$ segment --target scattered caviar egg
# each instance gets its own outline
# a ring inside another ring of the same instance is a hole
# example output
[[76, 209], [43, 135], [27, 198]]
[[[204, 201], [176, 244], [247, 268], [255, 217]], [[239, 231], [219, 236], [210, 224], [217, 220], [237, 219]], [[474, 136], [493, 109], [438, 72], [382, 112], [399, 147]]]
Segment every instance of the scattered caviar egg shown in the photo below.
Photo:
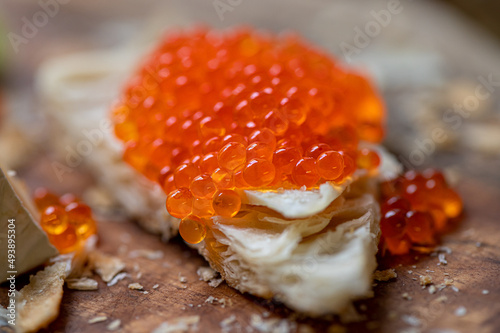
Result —
[[406, 213], [407, 228], [406, 232], [411, 241], [415, 243], [424, 244], [429, 244], [433, 242], [432, 217], [429, 213], [425, 212], [415, 211], [410, 211]]
[[447, 223], [447, 217], [445, 213], [440, 209], [430, 209], [429, 213], [431, 214], [433, 221], [433, 225], [435, 230], [439, 232], [441, 232], [445, 230]]
[[405, 212], [399, 209], [392, 209], [385, 213], [381, 222], [381, 230], [385, 237], [390, 238], [398, 237], [404, 234], [406, 226], [406, 219]]
[[454, 218], [460, 215], [462, 208], [462, 203], [461, 199], [456, 192], [450, 189], [445, 189], [442, 194], [441, 204], [443, 211], [448, 218]]
[[379, 166], [380, 162], [380, 158], [376, 152], [372, 150], [365, 148], [364, 148], [359, 151], [359, 153], [357, 157], [357, 163], [358, 167], [369, 170], [375, 169]]
[[275, 174], [275, 167], [270, 161], [263, 159], [258, 158], [250, 160], [243, 170], [243, 177], [246, 183], [254, 187], [258, 187], [265, 186], [269, 184], [274, 180]]
[[293, 170], [292, 175], [293, 179], [297, 185], [302, 186], [311, 187], [315, 185], [320, 178], [320, 177], [317, 171], [315, 158], [309, 157], [304, 157], [298, 161]]
[[385, 243], [385, 244], [390, 252], [391, 253], [395, 255], [402, 255], [407, 254], [410, 250], [412, 245], [411, 240], [407, 237], [409, 236], [402, 236], [404, 237], [396, 238], [390, 238], [384, 239]]
[[167, 198], [166, 205], [168, 212], [173, 216], [179, 218], [183, 218], [190, 214], [192, 210], [193, 202], [193, 196], [188, 188], [181, 188], [173, 191], [169, 194]]
[[198, 198], [211, 198], [216, 191], [216, 187], [214, 183], [209, 174], [204, 174], [198, 176], [194, 178], [190, 185], [190, 188], [192, 195]]
[[401, 197], [397, 196], [392, 196], [387, 199], [382, 206], [382, 212], [386, 212], [392, 209], [399, 209], [405, 212], [409, 211], [411, 208], [410, 203], [405, 199]]
[[197, 244], [204, 240], [206, 233], [206, 228], [204, 223], [202, 219], [194, 215], [190, 215], [182, 219], [179, 225], [179, 232], [182, 238], [187, 242], [191, 244]]
[[49, 206], [58, 205], [60, 204], [59, 199], [56, 195], [48, 191], [47, 189], [43, 188], [37, 188], [34, 193], [34, 200], [38, 210], [43, 210]]
[[319, 175], [323, 178], [328, 180], [332, 180], [336, 179], [341, 176], [344, 168], [344, 161], [343, 156], [339, 153], [335, 151], [326, 151], [318, 156], [316, 163]]
[[79, 201], [76, 196], [72, 193], [66, 193], [59, 198], [59, 202], [61, 206], [65, 207], [71, 203]]
[[221, 216], [230, 218], [235, 216], [240, 210], [241, 206], [241, 199], [238, 193], [232, 190], [222, 190], [217, 192], [214, 196], [213, 201], [213, 207], [216, 214]]
[[65, 211], [62, 207], [58, 206], [48, 206], [43, 212], [41, 216], [40, 224], [43, 229], [49, 234], [58, 235], [62, 233], [67, 229], [68, 225], [68, 217]]
[[76, 233], [85, 239], [86, 238], [95, 233], [96, 229], [95, 222], [92, 217], [92, 213], [90, 207], [81, 203], [73, 202], [64, 207], [67, 214], [69, 224], [73, 226]]
[[[67, 253], [77, 250], [87, 238], [96, 233], [97, 229], [96, 223], [92, 216], [91, 209], [72, 193], [67, 193], [60, 197], [49, 192], [45, 189], [40, 188], [35, 191], [33, 196], [41, 214], [40, 221], [40, 226], [47, 234], [50, 242], [58, 249], [60, 253]], [[45, 206], [49, 202], [49, 198], [53, 205]]]
[[74, 227], [72, 225], [68, 225], [68, 226], [62, 233], [58, 234], [54, 234], [48, 233], [48, 237], [50, 242], [56, 247], [61, 254], [64, 254], [75, 250], [78, 243], [78, 237]]
[[[380, 224], [385, 248], [392, 254], [406, 254], [412, 249], [419, 250], [421, 246], [430, 246], [436, 243], [440, 233], [444, 232], [450, 219], [459, 216], [462, 210], [462, 201], [456, 192], [448, 186], [441, 172], [434, 169], [428, 169], [422, 172], [411, 170], [396, 178], [381, 183], [382, 204], [381, 202], [382, 217]], [[405, 229], [394, 227], [396, 221], [404, 221]]]

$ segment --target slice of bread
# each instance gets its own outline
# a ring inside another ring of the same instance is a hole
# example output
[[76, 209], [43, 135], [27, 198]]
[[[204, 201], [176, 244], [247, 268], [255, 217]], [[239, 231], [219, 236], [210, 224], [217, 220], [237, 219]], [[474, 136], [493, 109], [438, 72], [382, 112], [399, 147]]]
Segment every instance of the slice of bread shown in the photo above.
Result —
[[[372, 274], [376, 266], [376, 254], [380, 231], [379, 226], [380, 215], [377, 200], [377, 183], [380, 176], [391, 177], [400, 172], [400, 165], [379, 147], [382, 158], [380, 173], [376, 175], [358, 174], [341, 187], [326, 183], [316, 190], [279, 190], [272, 192], [242, 191], [244, 202], [242, 210], [236, 217], [229, 219], [214, 217], [209, 224], [206, 240], [195, 246], [198, 250], [229, 284], [239, 290], [266, 298], [275, 298], [291, 308], [312, 316], [343, 312], [353, 300], [371, 295]], [[38, 85], [47, 115], [56, 122], [57, 143], [64, 162], [53, 164], [54, 170], [62, 177], [80, 159], [123, 208], [148, 231], [160, 234], [166, 240], [176, 234], [179, 220], [170, 216], [165, 207], [166, 197], [159, 186], [143, 177], [122, 161], [122, 145], [114, 138], [108, 118], [110, 106], [129, 70], [133, 68], [134, 56], [124, 57], [124, 50], [115, 53], [85, 54], [58, 59], [45, 64], [38, 75]]]

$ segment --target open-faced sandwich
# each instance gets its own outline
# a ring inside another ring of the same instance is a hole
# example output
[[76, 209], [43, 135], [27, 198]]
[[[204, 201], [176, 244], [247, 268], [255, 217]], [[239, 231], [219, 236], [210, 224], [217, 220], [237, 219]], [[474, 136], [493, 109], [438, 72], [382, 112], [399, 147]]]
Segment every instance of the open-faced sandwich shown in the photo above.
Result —
[[[266, 298], [275, 298], [291, 308], [312, 316], [344, 312], [355, 299], [370, 296], [380, 234], [379, 183], [397, 177], [402, 171], [400, 165], [380, 145], [384, 131], [384, 105], [372, 85], [363, 75], [341, 66], [335, 59], [294, 36], [276, 36], [245, 29], [233, 30], [223, 33], [200, 28], [189, 32], [167, 35], [134, 72], [130, 73], [135, 56], [128, 58], [121, 53], [93, 54], [58, 60], [46, 65], [39, 75], [39, 86], [50, 116], [60, 124], [59, 142], [68, 164], [82, 160], [129, 214], [148, 230], [162, 235], [165, 240], [177, 234], [198, 250], [227, 283], [240, 291]], [[407, 250], [416, 237], [409, 231], [395, 228], [390, 235], [389, 250]], [[118, 98], [113, 91], [127, 74], [131, 75]], [[71, 169], [59, 163], [54, 165], [55, 171], [62, 176]], [[389, 201], [389, 223], [399, 227]], [[419, 240], [428, 245], [433, 240], [427, 235]], [[70, 93], [75, 84], [81, 88], [77, 93]]]

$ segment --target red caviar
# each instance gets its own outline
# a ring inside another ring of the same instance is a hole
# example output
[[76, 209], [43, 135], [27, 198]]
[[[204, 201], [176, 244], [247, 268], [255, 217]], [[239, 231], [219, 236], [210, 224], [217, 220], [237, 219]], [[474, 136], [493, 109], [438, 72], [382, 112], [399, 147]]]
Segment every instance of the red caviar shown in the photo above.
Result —
[[459, 216], [462, 210], [462, 201], [456, 192], [448, 186], [442, 173], [434, 169], [427, 169], [421, 173], [414, 171], [409, 171], [396, 179], [382, 183], [381, 188], [383, 202], [381, 207], [382, 213], [381, 226], [383, 247], [393, 254], [407, 254], [412, 247], [427, 246], [435, 244], [439, 235], [446, 229], [449, 219]]
[[[242, 205], [234, 200], [235, 189], [271, 187], [278, 188], [316, 187], [326, 181], [341, 182], [358, 168], [372, 170], [378, 166], [378, 155], [371, 150], [367, 156], [358, 153], [360, 141], [380, 142], [383, 137], [384, 110], [383, 103], [365, 77], [340, 67], [336, 60], [294, 36], [282, 37], [266, 35], [249, 29], [240, 29], [223, 34], [203, 29], [166, 36], [124, 89], [121, 99], [112, 113], [116, 136], [125, 143], [124, 160], [148, 178], [157, 180], [168, 195], [167, 208], [171, 215], [181, 218], [189, 217], [189, 222], [181, 223], [183, 237], [190, 242], [201, 241], [204, 235], [196, 211], [208, 215], [205, 202], [192, 203], [194, 199], [213, 200], [215, 214], [232, 217]], [[188, 228], [196, 228], [191, 235]]]
[[36, 206], [41, 214], [40, 221], [41, 228], [46, 232], [51, 243], [58, 249], [60, 253], [67, 253], [78, 249], [82, 242], [97, 232], [97, 228], [96, 223], [92, 216], [92, 212], [90, 208], [78, 199], [75, 195], [68, 193], [60, 197], [50, 192], [44, 188], [37, 188], [33, 195]]

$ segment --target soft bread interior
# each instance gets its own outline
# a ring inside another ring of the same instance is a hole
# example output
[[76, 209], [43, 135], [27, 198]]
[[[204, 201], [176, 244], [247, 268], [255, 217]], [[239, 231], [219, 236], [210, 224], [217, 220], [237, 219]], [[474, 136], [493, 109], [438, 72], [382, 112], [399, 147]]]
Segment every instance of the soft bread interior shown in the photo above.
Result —
[[219, 271], [228, 284], [243, 292], [247, 292], [266, 298], [274, 297], [291, 308], [313, 316], [343, 312], [352, 300], [371, 295], [372, 274], [376, 266], [375, 256], [379, 237], [379, 207], [372, 192], [351, 196], [355, 192], [347, 191], [330, 204], [325, 211], [307, 218], [289, 220], [270, 211], [254, 209], [244, 212], [232, 219], [215, 217], [204, 242], [197, 246], [200, 253], [209, 261], [213, 268]]

